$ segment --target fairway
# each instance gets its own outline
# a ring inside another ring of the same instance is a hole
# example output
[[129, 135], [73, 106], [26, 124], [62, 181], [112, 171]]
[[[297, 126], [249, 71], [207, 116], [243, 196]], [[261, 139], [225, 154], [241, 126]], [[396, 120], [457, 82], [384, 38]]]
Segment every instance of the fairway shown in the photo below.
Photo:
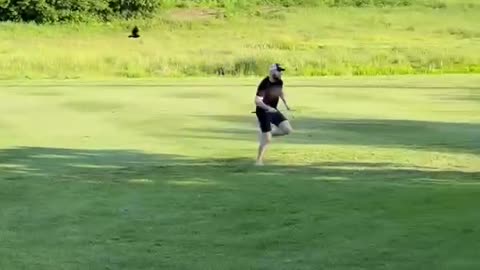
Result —
[[251, 270], [362, 269], [480, 269], [480, 76], [471, 75], [445, 76], [285, 79], [285, 89], [289, 102], [296, 111], [287, 113], [295, 130], [291, 136], [274, 140], [267, 153], [265, 168], [253, 166], [257, 144], [256, 122], [253, 99], [259, 78], [234, 79], [130, 80], [110, 82], [76, 81], [0, 82], [0, 270], [147, 269]]

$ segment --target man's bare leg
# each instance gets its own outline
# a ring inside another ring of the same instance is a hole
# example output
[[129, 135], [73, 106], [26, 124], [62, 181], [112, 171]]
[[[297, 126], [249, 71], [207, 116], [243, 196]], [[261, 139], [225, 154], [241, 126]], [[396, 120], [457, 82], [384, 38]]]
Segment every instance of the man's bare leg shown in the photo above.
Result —
[[271, 142], [272, 134], [271, 132], [260, 133], [259, 144], [259, 145], [256, 163], [257, 166], [262, 166], [266, 150], [269, 143]]
[[274, 128], [272, 131], [272, 136], [276, 137], [279, 136], [284, 136], [290, 134], [293, 130], [288, 120], [281, 122], [278, 127]]

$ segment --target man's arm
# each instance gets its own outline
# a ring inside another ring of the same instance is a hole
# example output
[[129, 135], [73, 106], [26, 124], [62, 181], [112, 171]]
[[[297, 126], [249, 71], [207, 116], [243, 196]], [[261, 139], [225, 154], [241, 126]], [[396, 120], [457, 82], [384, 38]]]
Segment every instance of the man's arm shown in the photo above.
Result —
[[280, 96], [280, 98], [284, 104], [287, 110], [290, 110], [290, 107], [289, 107], [285, 98], [283, 90], [282, 91], [282, 92]]
[[257, 94], [255, 97], [255, 105], [269, 112], [273, 112], [277, 110], [275, 109], [270, 106], [266, 105], [263, 101], [263, 96]]

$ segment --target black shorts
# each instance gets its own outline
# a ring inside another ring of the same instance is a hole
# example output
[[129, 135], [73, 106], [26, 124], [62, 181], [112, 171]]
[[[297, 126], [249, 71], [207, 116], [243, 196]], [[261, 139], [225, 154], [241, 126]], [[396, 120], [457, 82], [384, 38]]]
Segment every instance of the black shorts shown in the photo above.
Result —
[[273, 124], [278, 127], [281, 123], [287, 120], [287, 119], [282, 113], [278, 111], [273, 113], [266, 112], [266, 111], [260, 108], [256, 108], [256, 115], [258, 119], [260, 126], [261, 131], [264, 133], [272, 131], [271, 124]]

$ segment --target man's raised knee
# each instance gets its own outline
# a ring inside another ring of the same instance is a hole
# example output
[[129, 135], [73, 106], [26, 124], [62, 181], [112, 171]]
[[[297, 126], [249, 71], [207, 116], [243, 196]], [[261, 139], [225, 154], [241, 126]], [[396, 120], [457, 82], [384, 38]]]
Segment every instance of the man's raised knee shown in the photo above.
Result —
[[290, 127], [288, 127], [284, 129], [284, 133], [287, 135], [291, 134], [293, 131], [294, 130]]
[[290, 124], [286, 121], [284, 123], [280, 124], [280, 127], [279, 127], [282, 131], [284, 135], [292, 134], [293, 130]]

